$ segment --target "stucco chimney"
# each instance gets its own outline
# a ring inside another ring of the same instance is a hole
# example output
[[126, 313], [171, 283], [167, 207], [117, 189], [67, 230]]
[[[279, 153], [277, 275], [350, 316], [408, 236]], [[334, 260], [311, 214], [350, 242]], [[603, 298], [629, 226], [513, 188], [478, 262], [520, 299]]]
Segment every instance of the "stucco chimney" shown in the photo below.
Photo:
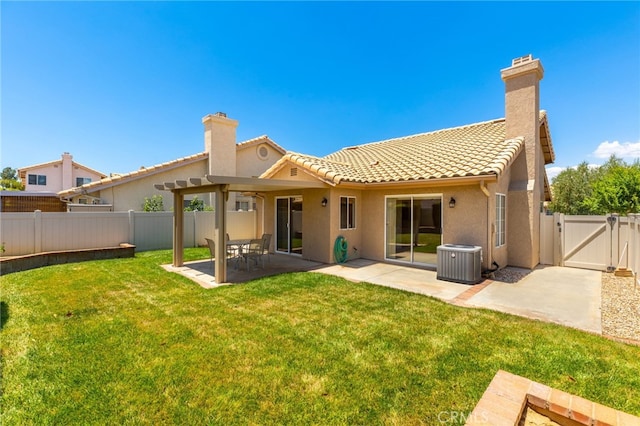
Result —
[[531, 54], [513, 59], [511, 67], [501, 70], [501, 76], [505, 84], [505, 105], [506, 135], [507, 139], [521, 136], [525, 138], [527, 169], [527, 179], [534, 179], [539, 168], [536, 162], [540, 158], [534, 153], [539, 147], [539, 113], [540, 109], [539, 94], [539, 81], [543, 78], [544, 70], [538, 59], [533, 59]]
[[64, 152], [62, 155], [62, 165], [61, 169], [62, 177], [61, 175], [62, 190], [70, 189], [75, 186], [73, 179], [73, 166], [72, 155], [68, 152]]
[[523, 137], [525, 146], [514, 162], [511, 168], [507, 203], [508, 249], [508, 264], [533, 269], [539, 262], [539, 247], [540, 205], [544, 198], [544, 163], [539, 134], [540, 125], [539, 120], [540, 103], [539, 96], [539, 83], [545, 72], [539, 60], [528, 55], [514, 59], [510, 67], [501, 70], [501, 76], [505, 84], [505, 115], [506, 139]]
[[204, 141], [205, 151], [209, 153], [209, 168], [208, 173], [212, 175], [232, 176], [236, 176], [236, 129], [238, 125], [238, 121], [227, 118], [226, 114], [222, 112], [217, 112], [219, 113], [206, 115], [202, 120], [204, 127]]

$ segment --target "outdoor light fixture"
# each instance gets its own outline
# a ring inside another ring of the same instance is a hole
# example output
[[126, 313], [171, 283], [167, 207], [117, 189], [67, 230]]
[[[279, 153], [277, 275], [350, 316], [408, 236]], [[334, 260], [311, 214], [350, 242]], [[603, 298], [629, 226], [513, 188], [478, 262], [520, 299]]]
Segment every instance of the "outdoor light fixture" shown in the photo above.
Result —
[[322, 207], [326, 207], [328, 202], [327, 198], [325, 197], [324, 196], [321, 202]]
[[455, 198], [451, 197], [450, 201], [449, 202], [449, 206], [450, 208], [454, 208], [456, 204], [456, 202]]

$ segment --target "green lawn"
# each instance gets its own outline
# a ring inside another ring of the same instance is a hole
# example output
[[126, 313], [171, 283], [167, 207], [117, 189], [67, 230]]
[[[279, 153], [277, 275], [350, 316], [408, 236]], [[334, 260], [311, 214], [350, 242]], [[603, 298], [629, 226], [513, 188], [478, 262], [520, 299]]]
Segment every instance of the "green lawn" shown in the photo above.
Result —
[[[640, 349], [578, 331], [498, 313], [455, 307], [427, 297], [312, 273], [297, 273], [261, 279], [245, 284], [205, 290], [179, 275], [165, 272], [158, 265], [170, 262], [171, 253], [164, 251], [137, 254], [136, 258], [59, 265], [0, 277], [2, 310], [0, 423], [4, 425], [49, 424], [438, 424], [439, 412], [470, 412], [499, 368], [636, 415], [640, 414]], [[204, 248], [187, 250], [186, 259], [208, 256]]]
[[[435, 254], [437, 251], [437, 246], [441, 244], [441, 235], [439, 234], [419, 233], [417, 239], [419, 244], [413, 247], [414, 252], [429, 253]], [[411, 244], [412, 234], [396, 234], [396, 243], [401, 244]], [[407, 246], [407, 252], [409, 249]]]

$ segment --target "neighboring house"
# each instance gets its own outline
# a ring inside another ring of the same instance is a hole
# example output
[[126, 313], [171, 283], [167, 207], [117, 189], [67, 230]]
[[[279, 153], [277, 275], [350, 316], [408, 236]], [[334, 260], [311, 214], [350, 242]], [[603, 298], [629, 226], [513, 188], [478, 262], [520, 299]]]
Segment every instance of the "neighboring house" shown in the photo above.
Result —
[[[153, 185], [159, 181], [171, 181], [183, 179], [190, 176], [203, 176], [207, 174], [230, 176], [257, 177], [269, 168], [285, 154], [285, 150], [265, 135], [236, 144], [236, 129], [239, 122], [229, 119], [223, 112], [205, 116], [202, 120], [204, 127], [204, 152], [181, 158], [150, 167], [143, 167], [138, 170], [124, 174], [118, 174], [57, 193], [61, 198], [69, 203], [69, 211], [106, 209], [114, 211], [142, 210], [145, 199], [157, 195], [163, 196], [164, 210], [170, 210], [174, 207], [171, 193], [156, 190]], [[255, 197], [232, 194], [227, 205], [230, 210], [252, 210], [255, 206]], [[191, 194], [184, 204], [189, 205], [189, 200], [196, 196], [209, 205], [214, 205], [209, 193], [203, 194]]]
[[[226, 176], [184, 176], [181, 181], [158, 183], [155, 188], [172, 192], [175, 197], [182, 197], [195, 191], [215, 191], [218, 195], [231, 191], [253, 191], [260, 194], [262, 225], [256, 228], [274, 235], [273, 251], [325, 263], [335, 263], [334, 250], [338, 237], [347, 238], [349, 258], [360, 258], [435, 268], [437, 261], [437, 246], [441, 244], [462, 244], [482, 247], [482, 268], [513, 266], [533, 268], [540, 262], [540, 213], [544, 201], [551, 198], [544, 165], [555, 161], [547, 115], [539, 106], [539, 84], [544, 72], [541, 62], [529, 56], [513, 59], [512, 66], [500, 72], [505, 85], [505, 118], [345, 148], [321, 158], [289, 152], [257, 179], [230, 178]], [[182, 266], [182, 212], [175, 212], [174, 266]], [[219, 252], [215, 268], [220, 272], [219, 283], [226, 279], [224, 256], [224, 231], [215, 236]], [[225, 231], [226, 213], [216, 216], [216, 230]]]
[[18, 176], [25, 186], [25, 191], [32, 192], [60, 192], [78, 186], [105, 178], [105, 174], [73, 161], [73, 156], [67, 152], [62, 154], [61, 159], [40, 164], [24, 167], [18, 169]]

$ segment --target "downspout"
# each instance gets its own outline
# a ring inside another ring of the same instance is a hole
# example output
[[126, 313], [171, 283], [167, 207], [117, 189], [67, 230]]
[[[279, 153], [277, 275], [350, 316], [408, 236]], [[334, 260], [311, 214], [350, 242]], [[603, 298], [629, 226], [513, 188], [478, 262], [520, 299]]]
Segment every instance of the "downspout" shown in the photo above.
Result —
[[[480, 189], [487, 198], [487, 259], [489, 267], [486, 272], [492, 272], [496, 270], [499, 266], [494, 262], [492, 254], [492, 225], [490, 222], [490, 209], [491, 205], [490, 202], [491, 194], [485, 184], [483, 179], [480, 183]], [[496, 269], [491, 268], [495, 263]]]

